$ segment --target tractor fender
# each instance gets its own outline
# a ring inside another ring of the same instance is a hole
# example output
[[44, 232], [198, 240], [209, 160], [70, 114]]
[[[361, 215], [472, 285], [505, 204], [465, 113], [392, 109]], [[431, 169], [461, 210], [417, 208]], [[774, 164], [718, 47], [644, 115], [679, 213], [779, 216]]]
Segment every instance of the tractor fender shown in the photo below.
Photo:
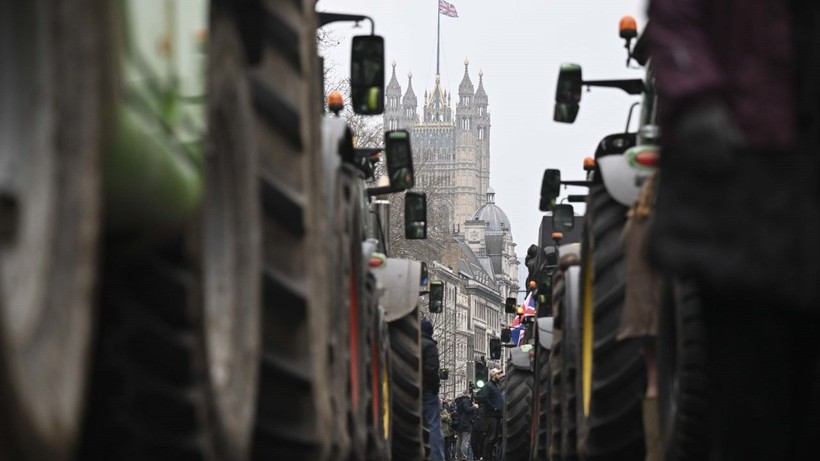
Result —
[[559, 254], [562, 259], [568, 255], [574, 255], [579, 261], [581, 256], [581, 243], [570, 243], [568, 244], [564, 244], [560, 246]]
[[382, 266], [371, 269], [381, 288], [380, 305], [384, 308], [386, 321], [391, 322], [412, 312], [418, 304], [420, 287], [421, 263], [413, 260], [394, 258], [386, 258], [386, 262]]
[[636, 198], [643, 184], [654, 171], [649, 169], [639, 169], [630, 165], [626, 155], [607, 155], [596, 160], [606, 191], [611, 197], [624, 206], [631, 206]]
[[518, 369], [529, 371], [532, 370], [531, 359], [529, 352], [532, 348], [532, 346], [528, 344], [510, 349], [510, 359], [508, 364]]
[[545, 349], [550, 350], [552, 345], [553, 327], [553, 317], [543, 317], [537, 319], [538, 323], [538, 338], [540, 346]]

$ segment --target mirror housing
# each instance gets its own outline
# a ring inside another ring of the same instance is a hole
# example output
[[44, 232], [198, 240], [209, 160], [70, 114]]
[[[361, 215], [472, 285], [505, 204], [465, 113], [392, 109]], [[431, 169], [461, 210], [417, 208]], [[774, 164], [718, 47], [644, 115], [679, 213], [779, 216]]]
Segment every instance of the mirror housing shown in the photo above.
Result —
[[563, 64], [560, 69], [556, 90], [554, 114], [553, 121], [564, 123], [573, 123], [577, 116], [579, 109], [579, 103], [581, 99], [583, 81], [582, 76], [582, 70], [581, 65], [571, 64]]
[[566, 233], [570, 232], [574, 227], [574, 218], [575, 218], [573, 206], [568, 204], [559, 204], [554, 207], [552, 216], [553, 230], [557, 232]]
[[443, 312], [444, 285], [443, 281], [435, 280], [430, 282], [429, 303], [429, 313], [439, 313]]
[[560, 170], [554, 169], [546, 169], [543, 176], [541, 188], [539, 207], [539, 211], [551, 211], [556, 206], [555, 201], [560, 194], [561, 180], [561, 175]]
[[504, 344], [510, 344], [512, 340], [511, 335], [511, 329], [509, 328], [502, 328], [500, 332], [500, 341]]
[[405, 238], [410, 240], [423, 239], [427, 238], [426, 226], [427, 222], [426, 194], [417, 192], [407, 192], [405, 195], [405, 211], [404, 218]]
[[505, 313], [509, 314], [513, 314], [516, 313], [517, 301], [517, 299], [513, 297], [508, 297], [505, 301]]
[[352, 106], [355, 113], [365, 115], [373, 115], [382, 114], [384, 110], [385, 65], [384, 52], [384, 40], [381, 36], [373, 35], [365, 35], [363, 36], [354, 36], [352, 40], [350, 81]]
[[405, 190], [413, 187], [414, 183], [414, 174], [412, 152], [409, 133], [405, 129], [385, 132], [385, 150], [388, 176], [391, 189], [396, 192]]
[[501, 354], [502, 340], [499, 338], [490, 338], [489, 343], [489, 351], [491, 360], [500, 360]]

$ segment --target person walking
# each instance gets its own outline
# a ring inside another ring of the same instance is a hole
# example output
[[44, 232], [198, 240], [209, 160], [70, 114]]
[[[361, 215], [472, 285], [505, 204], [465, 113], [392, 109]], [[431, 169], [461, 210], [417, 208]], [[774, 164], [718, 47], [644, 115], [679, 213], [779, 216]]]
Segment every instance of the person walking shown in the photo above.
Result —
[[440, 381], [439, 374], [439, 354], [436, 341], [432, 337], [434, 330], [433, 323], [426, 318], [421, 321], [422, 343], [422, 391], [424, 425], [429, 433], [430, 461], [444, 461], [444, 440], [441, 423], [441, 406], [439, 398]]
[[758, 459], [777, 460], [816, 459], [818, 434], [816, 382], [820, 353], [820, 199], [820, 3], [791, 0], [760, 0], [746, 3], [732, 0], [652, 0], [649, 7], [649, 47], [657, 85], [663, 148], [654, 223], [648, 238], [649, 257], [661, 268], [674, 276], [693, 279], [701, 297], [706, 351], [710, 427], [715, 446], [711, 458], [729, 461]]
[[456, 414], [458, 415], [455, 429], [457, 433], [458, 441], [456, 458], [459, 460], [468, 460], [471, 452], [470, 447], [471, 435], [473, 428], [473, 422], [477, 410], [480, 406], [472, 401], [470, 394], [470, 390], [466, 389], [460, 397], [456, 399]]
[[452, 417], [448, 408], [448, 403], [446, 398], [442, 401], [441, 416], [442, 431], [444, 440], [444, 453], [446, 461], [452, 461], [453, 453], [452, 447], [455, 436], [452, 426]]
[[496, 461], [496, 447], [498, 435], [499, 422], [503, 415], [503, 401], [501, 391], [499, 387], [499, 381], [503, 376], [503, 372], [497, 368], [493, 368], [489, 374], [489, 381], [479, 392], [479, 404], [481, 416], [486, 426], [486, 432], [482, 451], [484, 461]]

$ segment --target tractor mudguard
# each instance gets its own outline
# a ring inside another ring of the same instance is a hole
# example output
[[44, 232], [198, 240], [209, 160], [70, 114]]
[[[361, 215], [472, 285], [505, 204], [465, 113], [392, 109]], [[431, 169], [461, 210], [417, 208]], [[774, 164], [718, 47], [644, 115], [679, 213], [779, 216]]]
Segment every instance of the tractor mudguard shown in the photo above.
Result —
[[530, 353], [528, 352], [533, 348], [528, 344], [510, 349], [510, 359], [508, 363], [509, 365], [522, 370], [530, 371], [532, 370]]
[[611, 197], [624, 206], [631, 206], [638, 194], [644, 182], [654, 171], [644, 168], [639, 169], [630, 165], [626, 155], [608, 155], [596, 160], [603, 180], [604, 186]]
[[537, 319], [538, 325], [538, 333], [539, 343], [541, 347], [545, 349], [550, 350], [552, 345], [553, 325], [553, 317], [543, 317]]
[[371, 269], [383, 291], [380, 300], [380, 305], [384, 308], [386, 321], [391, 322], [411, 313], [418, 303], [420, 288], [421, 262], [396, 258], [387, 258], [386, 263], [379, 267]]
[[560, 246], [559, 252], [560, 258], [562, 258], [568, 255], [572, 254], [576, 256], [580, 261], [581, 253], [581, 243], [570, 243], [566, 244]]

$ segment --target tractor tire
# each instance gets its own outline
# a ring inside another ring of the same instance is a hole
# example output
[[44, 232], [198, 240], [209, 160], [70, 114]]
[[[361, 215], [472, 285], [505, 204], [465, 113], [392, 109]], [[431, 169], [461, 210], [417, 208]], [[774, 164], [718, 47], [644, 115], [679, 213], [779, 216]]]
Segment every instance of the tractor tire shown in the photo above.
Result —
[[207, 111], [208, 131], [206, 145], [205, 184], [202, 229], [203, 330], [207, 353], [208, 385], [208, 409], [212, 420], [214, 441], [219, 458], [229, 460], [248, 459], [253, 432], [261, 349], [261, 244], [260, 201], [250, 199], [259, 197], [257, 149], [254, 142], [254, 114], [245, 72], [246, 61], [237, 22], [227, 6], [218, 1], [211, 4], [209, 35], [207, 85]]
[[530, 461], [548, 461], [552, 430], [551, 423], [551, 387], [550, 358], [551, 350], [542, 347], [537, 336], [536, 339], [536, 369], [534, 374], [533, 401], [535, 405], [532, 417], [533, 421]]
[[658, 344], [659, 418], [664, 459], [668, 461], [679, 461], [708, 459], [711, 444], [708, 418], [709, 404], [707, 400], [708, 382], [706, 370], [707, 351], [702, 309], [697, 286], [692, 282], [675, 280], [667, 287], [660, 315]]
[[563, 414], [565, 391], [564, 336], [566, 311], [565, 299], [566, 293], [565, 270], [558, 270], [554, 278], [552, 296], [554, 321], [553, 332], [553, 340], [549, 358], [549, 369], [548, 377], [550, 390], [549, 397], [549, 417], [550, 421], [549, 432], [548, 454], [548, 459], [555, 461], [563, 459], [562, 455], [564, 434]]
[[507, 368], [505, 379], [504, 413], [502, 451], [505, 461], [527, 461], [529, 456], [531, 435], [531, 414], [533, 410], [533, 394], [534, 376], [531, 371], [519, 369], [510, 364]]
[[97, 25], [110, 23], [109, 13], [111, 2], [69, 0], [55, 3], [48, 1], [5, 2], [0, 3], [0, 166], [0, 409], [0, 460], [57, 460], [70, 458], [79, 440], [90, 361], [94, 323], [94, 305], [100, 225], [100, 153], [108, 127], [104, 104], [109, 97], [111, 40], [108, 29]]
[[553, 400], [552, 413], [558, 413], [554, 420], [561, 430], [553, 434], [559, 438], [557, 447], [552, 452], [552, 459], [559, 459], [567, 461], [573, 461], [578, 459], [579, 428], [585, 427], [585, 416], [583, 410], [583, 401], [579, 398], [581, 385], [579, 370], [581, 361], [580, 357], [581, 349], [580, 314], [579, 297], [581, 288], [579, 279], [581, 271], [576, 261], [562, 262], [560, 273], [555, 281], [556, 287], [553, 297], [557, 297], [554, 309], [561, 312], [554, 324], [561, 330], [556, 342], [555, 335], [553, 342], [553, 356], [559, 362], [550, 366], [555, 375], [559, 375], [558, 383], [553, 383], [553, 390], [559, 389], [560, 398]]
[[319, 178], [325, 178], [320, 154], [321, 98], [319, 83], [320, 72], [315, 43], [317, 21], [314, 3], [308, 0], [282, 1], [229, 1], [238, 22], [249, 67], [246, 73], [255, 114], [255, 137], [259, 166], [258, 177], [262, 207], [262, 305], [261, 322], [262, 346], [254, 432], [251, 453], [254, 460], [287, 459], [329, 460], [331, 453], [335, 428], [331, 404], [332, 361], [324, 333], [340, 326], [330, 324], [333, 304], [332, 280], [339, 265], [328, 264], [328, 253], [323, 245], [335, 233], [327, 222], [328, 211], [324, 197], [333, 192]]
[[[626, 220], [626, 208], [614, 200], [607, 192], [602, 184], [593, 184], [590, 188], [587, 205], [586, 226], [589, 244], [584, 250], [585, 272], [592, 277], [592, 332], [584, 331], [582, 358], [592, 354], [592, 370], [584, 370], [584, 361], [579, 371], [591, 374], [591, 386], [584, 389], [588, 393], [589, 409], [583, 446], [586, 460], [629, 461], [643, 459], [645, 455], [642, 421], [642, 400], [646, 387], [646, 371], [639, 343], [633, 339], [620, 341], [616, 338], [619, 330], [625, 290], [625, 267], [620, 236]], [[585, 307], [582, 317], [582, 325], [589, 325], [588, 311]], [[585, 306], [591, 301], [584, 299]]]
[[418, 461], [423, 458], [424, 452], [422, 429], [421, 349], [420, 323], [418, 307], [410, 313], [388, 324], [391, 350], [392, 398], [392, 406], [391, 410], [393, 423], [392, 444], [392, 461]]
[[[390, 339], [383, 311], [378, 305], [374, 303], [371, 319], [371, 328], [369, 349], [371, 354], [369, 371], [370, 402], [368, 409], [368, 438], [367, 461], [391, 461], [391, 406]], [[375, 284], [375, 280], [371, 281]]]

